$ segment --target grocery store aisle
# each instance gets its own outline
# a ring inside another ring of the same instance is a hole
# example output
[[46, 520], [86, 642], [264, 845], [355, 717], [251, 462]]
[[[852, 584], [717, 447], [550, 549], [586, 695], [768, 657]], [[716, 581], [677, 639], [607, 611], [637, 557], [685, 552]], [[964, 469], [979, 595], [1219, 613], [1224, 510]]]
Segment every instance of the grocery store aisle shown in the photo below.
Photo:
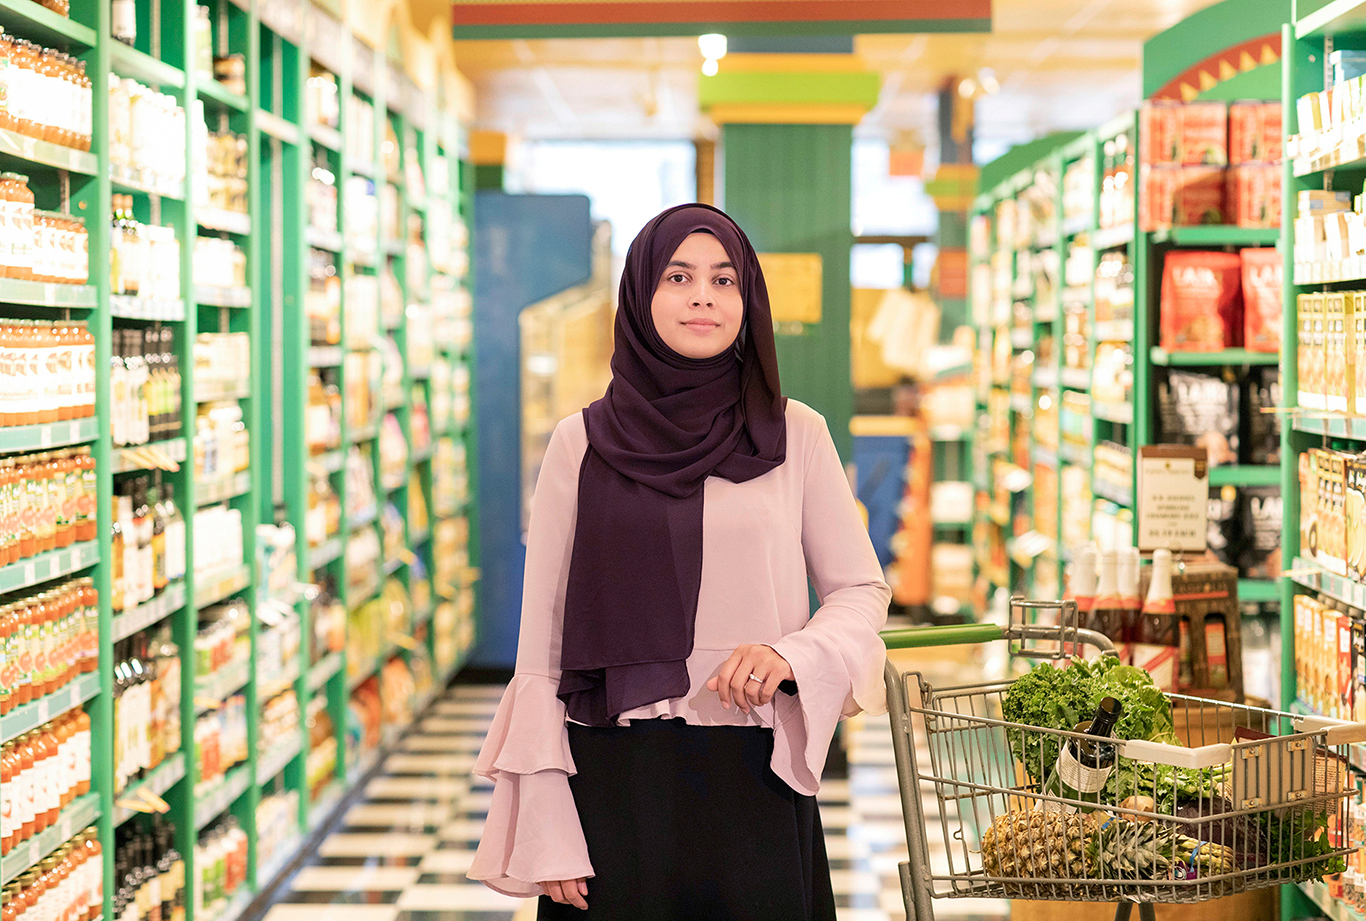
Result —
[[[535, 902], [504, 897], [465, 877], [484, 822], [492, 790], [491, 783], [469, 774], [502, 692], [499, 685], [457, 685], [433, 705], [388, 760], [310, 863], [296, 874], [286, 895], [266, 913], [265, 921], [521, 921], [535, 917]], [[841, 921], [892, 921], [906, 917], [897, 878], [897, 863], [905, 858], [906, 849], [889, 727], [886, 718], [856, 718], [850, 725], [850, 767], [848, 779], [826, 779], [819, 796]], [[935, 905], [938, 918], [994, 920], [1007, 917], [1003, 902], [942, 901]]]

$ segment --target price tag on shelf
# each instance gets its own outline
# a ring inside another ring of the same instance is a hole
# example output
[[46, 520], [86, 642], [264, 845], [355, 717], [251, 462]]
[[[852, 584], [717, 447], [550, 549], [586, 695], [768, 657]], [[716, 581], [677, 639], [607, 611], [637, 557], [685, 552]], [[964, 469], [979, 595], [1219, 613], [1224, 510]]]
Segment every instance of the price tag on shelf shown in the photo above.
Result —
[[1153, 445], [1139, 447], [1139, 457], [1137, 509], [1138, 517], [1138, 548], [1143, 551], [1166, 549], [1176, 552], [1204, 552], [1207, 546], [1207, 525], [1209, 490], [1208, 456], [1205, 448], [1182, 445]]
[[50, 701], [48, 697], [39, 698], [37, 710], [39, 726], [45, 723], [49, 720], [50, 710]]
[[30, 842], [28, 854], [28, 863], [35, 864], [41, 859], [42, 853], [39, 839], [35, 839]]

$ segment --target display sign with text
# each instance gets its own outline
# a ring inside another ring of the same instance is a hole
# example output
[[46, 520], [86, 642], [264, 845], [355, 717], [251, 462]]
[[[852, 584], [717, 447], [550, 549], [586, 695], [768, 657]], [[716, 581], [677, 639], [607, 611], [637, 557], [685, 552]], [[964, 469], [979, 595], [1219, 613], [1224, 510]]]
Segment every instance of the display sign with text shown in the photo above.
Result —
[[1147, 552], [1165, 548], [1175, 553], [1186, 552], [1203, 553], [1207, 547], [1209, 484], [1208, 458], [1206, 448], [1181, 445], [1140, 446], [1137, 483], [1138, 549]]

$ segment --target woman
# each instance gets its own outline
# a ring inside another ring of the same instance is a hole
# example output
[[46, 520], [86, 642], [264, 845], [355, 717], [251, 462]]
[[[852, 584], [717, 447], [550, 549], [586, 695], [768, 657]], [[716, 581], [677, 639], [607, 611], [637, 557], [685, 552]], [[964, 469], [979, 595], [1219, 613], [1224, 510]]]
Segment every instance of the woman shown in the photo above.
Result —
[[[754, 250], [740, 228], [718, 209], [694, 203], [667, 210], [645, 225], [628, 252], [620, 287], [611, 382], [603, 399], [557, 425], [542, 465], [530, 520], [518, 663], [474, 770], [496, 781], [487, 824], [469, 876], [511, 896], [541, 895], [539, 918], [834, 921], [835, 909], [815, 795], [835, 725], [844, 715], [885, 710], [880, 639], [890, 595], [822, 416], [781, 394], [767, 290]], [[808, 574], [822, 605], [810, 616]]]

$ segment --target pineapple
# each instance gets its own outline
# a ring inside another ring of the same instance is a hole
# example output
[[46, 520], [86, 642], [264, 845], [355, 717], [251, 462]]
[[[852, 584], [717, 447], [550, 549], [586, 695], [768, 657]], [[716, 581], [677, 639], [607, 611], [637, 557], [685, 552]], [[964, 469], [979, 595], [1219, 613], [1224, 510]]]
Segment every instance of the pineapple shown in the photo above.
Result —
[[1098, 814], [1073, 814], [1035, 809], [1009, 812], [998, 816], [983, 836], [981, 851], [984, 867], [988, 875], [1011, 878], [1056, 879], [1085, 879], [1090, 875], [1091, 857], [1088, 853], [1087, 838], [1094, 839], [1101, 821]]
[[1097, 878], [1113, 880], [1162, 880], [1174, 878], [1188, 878], [1193, 875], [1210, 876], [1231, 872], [1233, 868], [1233, 855], [1230, 849], [1221, 845], [1197, 840], [1180, 833], [1177, 829], [1154, 822], [1137, 824], [1123, 819], [1116, 819], [1104, 824], [1089, 843], [1088, 857]]

